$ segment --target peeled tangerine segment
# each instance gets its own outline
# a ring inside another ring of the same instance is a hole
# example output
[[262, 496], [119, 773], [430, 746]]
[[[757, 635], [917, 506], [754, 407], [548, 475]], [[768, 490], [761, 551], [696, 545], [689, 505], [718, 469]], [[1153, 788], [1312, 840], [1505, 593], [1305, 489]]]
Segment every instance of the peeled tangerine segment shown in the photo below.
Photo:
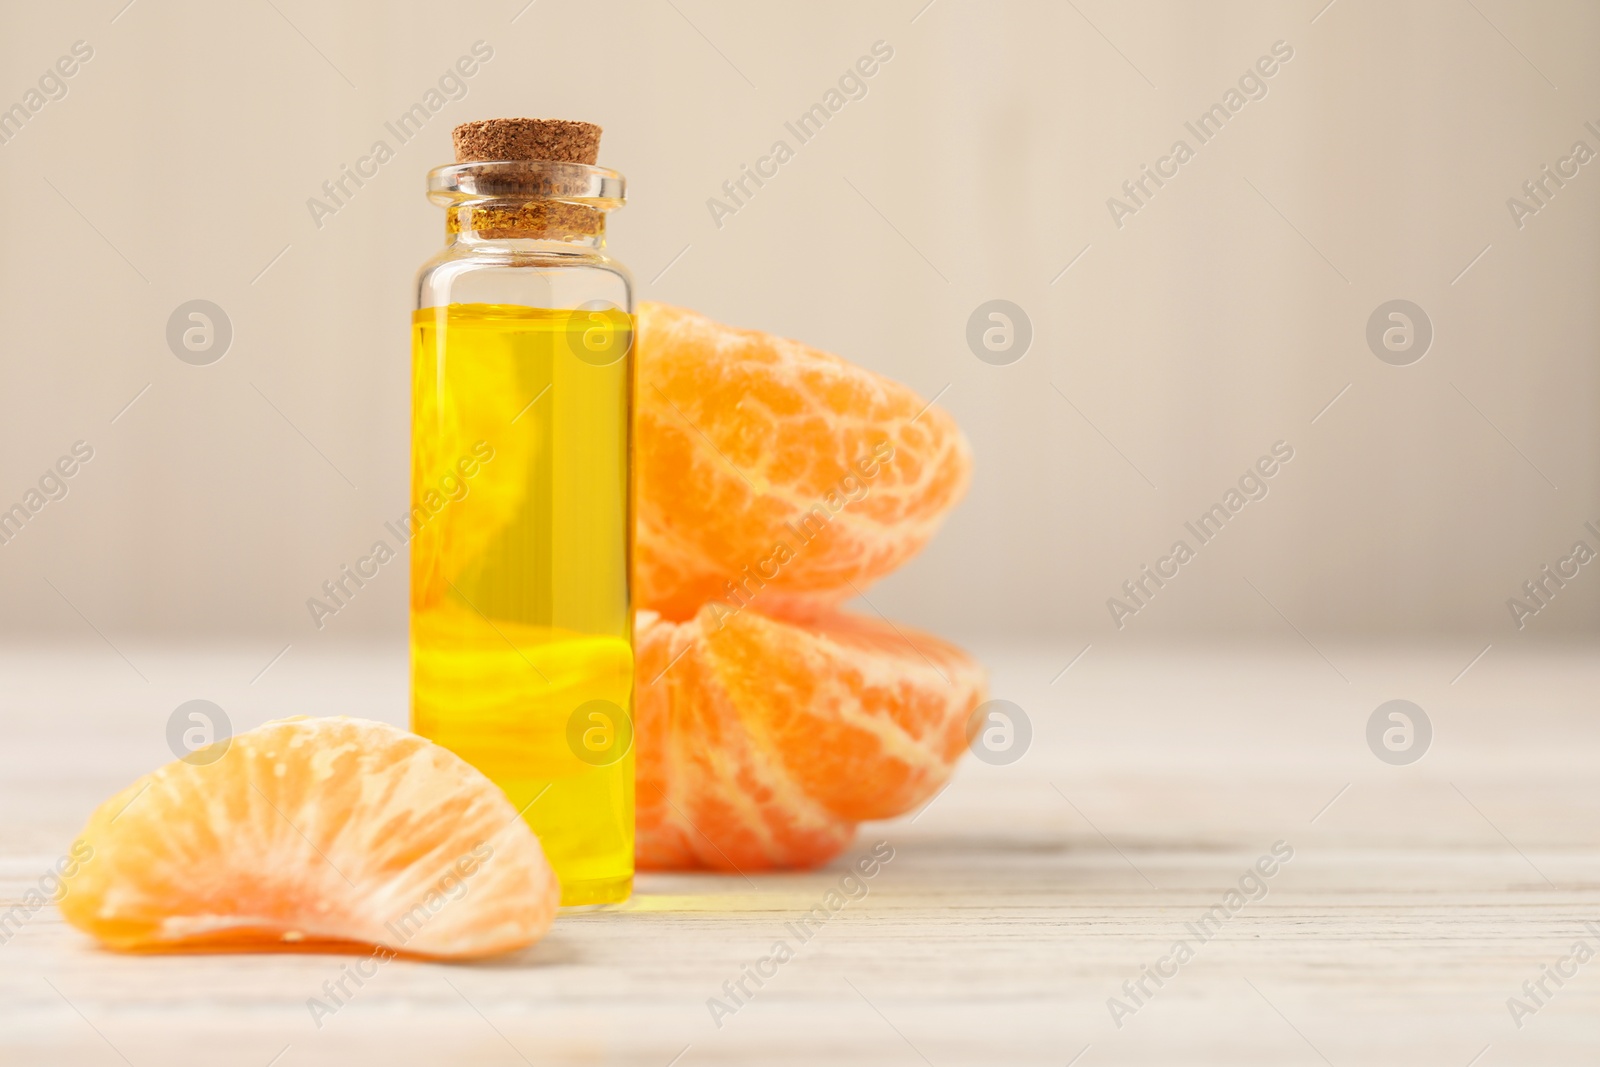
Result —
[[695, 312], [646, 302], [639, 307], [636, 582], [639, 605], [674, 620], [689, 619], [708, 601], [729, 596], [728, 582], [744, 583], [746, 567], [763, 582], [763, 608], [794, 614], [834, 606], [909, 559], [931, 538], [944, 514], [962, 497], [970, 480], [971, 450], [952, 418], [905, 387], [821, 350], [761, 332], [725, 326]]
[[497, 782], [568, 778], [594, 770], [571, 752], [567, 737], [571, 712], [582, 704], [599, 698], [624, 709], [629, 705], [633, 681], [633, 652], [625, 639], [487, 619], [470, 610], [447, 604], [413, 615], [413, 728], [462, 756]]
[[[550, 383], [525, 367], [504, 324], [508, 313], [495, 305], [475, 305], [467, 309], [428, 308], [415, 313], [413, 327], [417, 340], [413, 371], [412, 505], [406, 522], [411, 532], [411, 598], [417, 608], [435, 605], [522, 508], [535, 456], [534, 437], [514, 431], [513, 420]], [[446, 360], [443, 345], [471, 352], [472, 359]]]
[[985, 694], [986, 672], [962, 651], [929, 635], [875, 620], [838, 613], [825, 613], [802, 624], [781, 621], [748, 608], [731, 615], [719, 605], [708, 605], [684, 624], [641, 613], [637, 627], [638, 861], [641, 868], [751, 870], [811, 867], [825, 862], [848, 845], [858, 821], [891, 817], [911, 809], [940, 788], [968, 742], [970, 716]]
[[59, 906], [68, 921], [113, 948], [130, 950], [310, 948], [345, 942], [381, 945], [401, 954], [445, 958], [479, 957], [529, 946], [549, 929], [558, 905], [559, 887], [536, 839], [500, 790], [467, 763], [438, 745], [385, 723], [339, 717], [278, 720], [232, 738], [220, 758], [205, 762], [215, 749], [202, 749], [135, 782], [95, 810], [80, 840], [93, 851], [73, 877]]

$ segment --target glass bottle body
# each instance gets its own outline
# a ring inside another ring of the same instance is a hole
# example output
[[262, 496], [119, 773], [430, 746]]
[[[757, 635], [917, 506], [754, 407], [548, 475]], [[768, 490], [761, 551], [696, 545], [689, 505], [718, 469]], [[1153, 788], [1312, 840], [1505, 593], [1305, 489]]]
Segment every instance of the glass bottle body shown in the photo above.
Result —
[[498, 784], [537, 835], [561, 883], [563, 906], [626, 900], [632, 885], [634, 812], [632, 605], [630, 595], [631, 530], [632, 284], [625, 270], [602, 253], [598, 234], [535, 239], [474, 226], [473, 210], [464, 212], [449, 246], [421, 270], [413, 328], [411, 687], [413, 729], [462, 756]]

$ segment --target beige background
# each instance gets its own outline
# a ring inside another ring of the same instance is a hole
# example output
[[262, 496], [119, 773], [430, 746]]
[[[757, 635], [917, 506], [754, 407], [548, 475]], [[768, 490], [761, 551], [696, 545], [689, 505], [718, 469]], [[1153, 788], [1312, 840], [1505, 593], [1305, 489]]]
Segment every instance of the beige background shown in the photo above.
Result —
[[[1016, 3], [926, 2], [737, 5], [706, 0], [342, 4], [101, 0], [5, 9], [0, 104], [10, 103], [78, 39], [95, 55], [0, 153], [0, 287], [8, 297], [0, 431], [0, 502], [10, 504], [79, 438], [96, 456], [14, 542], [0, 548], [0, 624], [16, 636], [243, 636], [269, 649], [398, 636], [404, 628], [404, 572], [392, 566], [319, 634], [303, 602], [406, 507], [408, 317], [414, 268], [442, 242], [442, 215], [421, 196], [425, 169], [446, 160], [451, 124], [494, 114], [558, 115], [603, 123], [603, 161], [628, 174], [631, 206], [613, 219], [612, 251], [635, 270], [641, 294], [808, 340], [935, 395], [967, 428], [978, 460], [974, 491], [923, 556], [868, 594], [889, 615], [964, 639], [1032, 635], [1073, 647], [1159, 635], [1443, 635], [1460, 648], [1592, 633], [1600, 617], [1600, 567], [1588, 568], [1518, 634], [1504, 601], [1600, 520], [1596, 280], [1598, 165], [1589, 165], [1519, 231], [1505, 201], [1600, 122], [1600, 6], [1575, 2]], [[1280, 438], [1295, 447], [1294, 462], [1120, 634], [1104, 604]], [[1267, 88], [1120, 230], [1105, 204], [1280, 39], [1295, 50]], [[881, 39], [895, 56], [739, 213], [716, 227], [705, 203]], [[305, 204], [481, 38], [495, 55], [339, 213], [316, 228]], [[1427, 357], [1407, 368], [1381, 364], [1363, 338], [1373, 308], [1401, 296], [1424, 307], [1437, 333]], [[227, 357], [206, 368], [179, 363], [163, 339], [173, 307], [197, 297], [225, 307], [235, 332]], [[1028, 355], [1009, 367], [980, 363], [963, 338], [969, 313], [996, 296], [1023, 306], [1035, 329]]]

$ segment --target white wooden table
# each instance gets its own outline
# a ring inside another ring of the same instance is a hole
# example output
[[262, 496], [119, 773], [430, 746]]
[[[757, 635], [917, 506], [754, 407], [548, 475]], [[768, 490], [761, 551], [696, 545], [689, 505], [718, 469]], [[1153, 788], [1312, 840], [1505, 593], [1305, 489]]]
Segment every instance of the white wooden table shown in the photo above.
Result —
[[[630, 905], [561, 916], [549, 938], [522, 956], [474, 966], [389, 963], [318, 1029], [305, 1003], [350, 960], [331, 956], [122, 956], [100, 951], [46, 908], [0, 948], [0, 1063], [26, 1065], [568, 1064], [1078, 1064], [1501, 1065], [1600, 1061], [1600, 959], [1586, 963], [1517, 1027], [1506, 1001], [1556, 962], [1600, 915], [1600, 659], [1590, 650], [1501, 643], [1452, 684], [1482, 642], [1407, 649], [1296, 644], [1246, 648], [1142, 648], [1132, 640], [1092, 650], [1053, 684], [1049, 682], [1082, 646], [985, 649], [996, 695], [1023, 706], [1034, 725], [1031, 750], [1010, 767], [965, 761], [951, 786], [916, 817], [864, 827], [853, 857], [883, 839], [895, 852], [879, 875], [802, 945], [787, 925], [838, 886], [842, 870], [769, 877], [644, 876]], [[179, 702], [201, 696], [223, 705], [239, 730], [284, 713], [348, 713], [404, 721], [403, 649], [292, 650], [253, 683], [272, 646], [184, 649], [122, 646], [136, 671], [105, 646], [0, 650], [0, 894], [13, 904], [66, 846], [96, 802], [165, 758], [164, 722]], [[1398, 768], [1378, 761], [1363, 738], [1371, 710], [1391, 696], [1414, 700], [1430, 714], [1436, 736], [1422, 761]], [[1186, 932], [1278, 840], [1294, 856], [1203, 943]], [[783, 939], [796, 950], [735, 1013], [714, 1021], [707, 1004]], [[1107, 1001], [1165, 958], [1182, 937], [1194, 954], [1116, 1026]]]

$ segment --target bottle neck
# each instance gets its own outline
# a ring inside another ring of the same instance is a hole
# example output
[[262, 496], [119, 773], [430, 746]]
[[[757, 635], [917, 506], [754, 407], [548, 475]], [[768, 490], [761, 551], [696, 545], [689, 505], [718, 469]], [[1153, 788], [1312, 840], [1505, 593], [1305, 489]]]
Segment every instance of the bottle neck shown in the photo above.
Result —
[[592, 254], [604, 247], [605, 212], [587, 205], [545, 199], [490, 200], [451, 206], [446, 213], [446, 233], [450, 244], [493, 248], [522, 246], [527, 242], [536, 242], [540, 249], [559, 253]]

